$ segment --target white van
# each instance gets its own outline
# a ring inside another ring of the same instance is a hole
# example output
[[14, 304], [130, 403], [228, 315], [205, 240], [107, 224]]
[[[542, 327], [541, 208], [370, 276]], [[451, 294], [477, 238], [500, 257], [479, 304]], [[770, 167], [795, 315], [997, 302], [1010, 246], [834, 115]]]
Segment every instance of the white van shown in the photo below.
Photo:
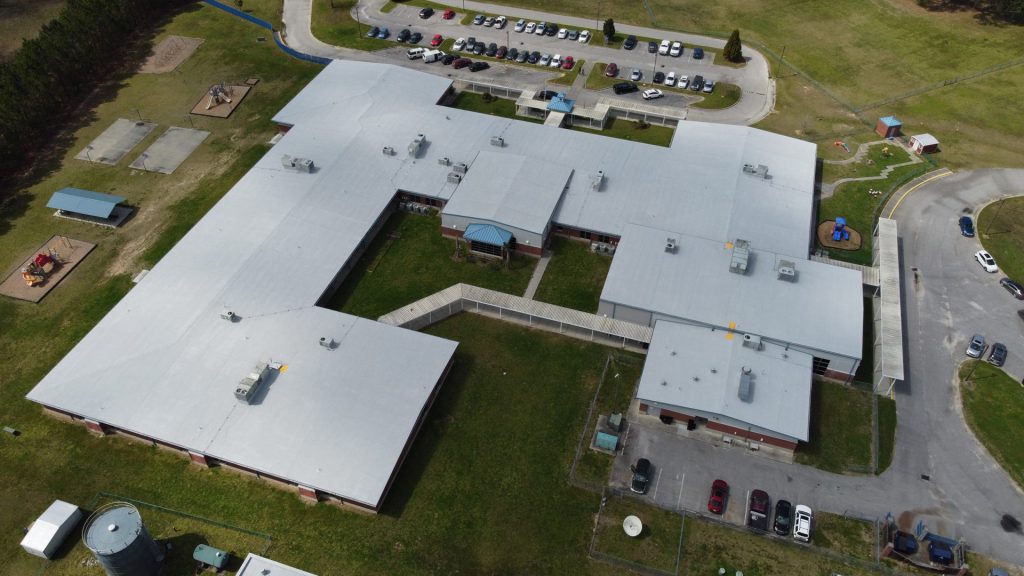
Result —
[[408, 59], [412, 60], [417, 59], [422, 57], [426, 51], [426, 49], [421, 47], [414, 47], [416, 48], [411, 48], [407, 51], [407, 55]]
[[440, 50], [427, 50], [422, 53], [422, 58], [424, 63], [431, 63], [441, 59], [445, 56], [444, 52]]

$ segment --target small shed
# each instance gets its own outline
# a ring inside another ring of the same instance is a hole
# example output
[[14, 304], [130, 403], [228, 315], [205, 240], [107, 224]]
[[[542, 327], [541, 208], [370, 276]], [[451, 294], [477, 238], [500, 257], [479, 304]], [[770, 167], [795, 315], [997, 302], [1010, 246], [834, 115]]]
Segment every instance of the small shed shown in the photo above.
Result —
[[120, 225], [130, 212], [130, 209], [119, 205], [126, 199], [123, 197], [74, 188], [64, 188], [54, 193], [48, 202], [47, 207], [56, 210], [56, 216], [114, 227]]
[[31, 526], [21, 542], [21, 546], [30, 554], [47, 559], [51, 559], [82, 518], [82, 513], [78, 506], [58, 500], [53, 502]]
[[513, 235], [508, 230], [489, 224], [472, 223], [467, 226], [462, 238], [467, 242], [470, 250], [475, 253], [502, 258], [506, 257], [513, 241]]
[[915, 153], [922, 154], [929, 154], [939, 152], [939, 142], [935, 137], [930, 134], [919, 134], [911, 137], [909, 143], [910, 147]]
[[892, 138], [897, 137], [900, 135], [902, 123], [894, 116], [890, 115], [885, 117], [880, 118], [875, 128], [875, 132], [880, 136], [884, 138]]

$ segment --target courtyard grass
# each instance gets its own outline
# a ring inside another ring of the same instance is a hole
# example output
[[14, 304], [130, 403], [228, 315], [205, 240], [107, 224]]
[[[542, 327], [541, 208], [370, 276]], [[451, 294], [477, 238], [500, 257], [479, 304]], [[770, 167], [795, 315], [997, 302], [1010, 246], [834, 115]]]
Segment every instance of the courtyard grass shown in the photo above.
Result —
[[961, 365], [959, 371], [960, 389], [965, 419], [975, 435], [995, 459], [1019, 486], [1024, 487], [1024, 442], [1020, 442], [1018, 430], [1020, 423], [1024, 418], [1024, 386], [1000, 369], [984, 361], [968, 360]]
[[[595, 552], [667, 573], [675, 573], [679, 554], [681, 533], [683, 529], [683, 516], [677, 512], [669, 511], [649, 505], [637, 499], [610, 494], [606, 503], [603, 507], [595, 531], [594, 548]], [[623, 520], [630, 515], [637, 516], [643, 524], [642, 533], [636, 537], [630, 537], [623, 531]]]
[[602, 486], [608, 483], [613, 463], [613, 456], [589, 449], [593, 434], [593, 429], [602, 415], [607, 416], [612, 413], [626, 413], [633, 398], [633, 394], [643, 369], [643, 357], [619, 351], [612, 355], [597, 397], [592, 421], [588, 423], [587, 433], [583, 440], [584, 448], [576, 467], [575, 474], [577, 479], [598, 486]]
[[514, 101], [496, 97], [489, 99], [482, 94], [462, 91], [458, 93], [454, 102], [453, 107], [480, 113], [527, 121], [539, 122], [539, 120], [525, 117], [516, 116], [516, 106]]
[[549, 84], [556, 84], [570, 86], [575, 82], [585, 64], [585, 60], [576, 60], [572, 70], [563, 74], [557, 78], [548, 81]]
[[872, 422], [871, 415], [871, 392], [848, 387], [832, 382], [814, 382], [812, 388], [809, 442], [798, 447], [796, 453], [796, 461], [801, 464], [810, 465], [833, 473], [844, 473], [851, 470], [860, 471], [869, 470], [871, 465]]
[[983, 245], [993, 256], [999, 265], [1001, 273], [1018, 281], [1024, 281], [1024, 198], [1016, 197], [996, 201], [984, 207], [978, 216], [976, 230]]
[[598, 62], [593, 64], [590, 73], [587, 77], [585, 88], [591, 90], [602, 90], [611, 88], [616, 83], [623, 81], [623, 79], [616, 77], [607, 77], [605, 73], [608, 63]]
[[572, 126], [571, 129], [621, 139], [666, 147], [670, 146], [674, 132], [674, 128], [649, 124], [644, 124], [637, 122], [614, 117], [608, 119], [605, 129], [599, 130], [578, 126]]
[[592, 313], [596, 312], [604, 282], [611, 265], [612, 258], [608, 255], [597, 253], [591, 250], [589, 241], [574, 240], [560, 236], [552, 236], [551, 249], [553, 254], [535, 295], [536, 300]]
[[[907, 162], [911, 160], [910, 154], [900, 146], [888, 144], [877, 144], [868, 147], [868, 152], [864, 159], [846, 164], [823, 163], [823, 169], [822, 182], [831, 183], [840, 179], [878, 176], [886, 167], [896, 164]], [[888, 148], [889, 156], [883, 154]], [[856, 152], [855, 146], [850, 150]]]
[[703, 99], [690, 105], [692, 107], [704, 109], [724, 109], [734, 105], [739, 101], [742, 95], [742, 90], [739, 86], [728, 83], [715, 83], [715, 91], [711, 94], [703, 95]]
[[[386, 40], [365, 37], [371, 25], [358, 22], [351, 17], [351, 11], [358, 0], [313, 0], [312, 9], [312, 33], [317, 39], [332, 45], [357, 49], [367, 51], [373, 51], [398, 45], [391, 39]], [[397, 34], [399, 30], [390, 30], [393, 36]]]

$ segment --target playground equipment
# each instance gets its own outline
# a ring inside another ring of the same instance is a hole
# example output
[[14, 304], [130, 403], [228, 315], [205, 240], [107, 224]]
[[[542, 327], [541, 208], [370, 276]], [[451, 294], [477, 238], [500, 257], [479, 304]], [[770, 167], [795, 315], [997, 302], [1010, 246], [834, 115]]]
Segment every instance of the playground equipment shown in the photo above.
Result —
[[229, 94], [229, 90], [222, 81], [221, 83], [211, 87], [209, 91], [209, 99], [205, 109], [208, 110], [222, 103], [231, 103], [232, 101]]
[[887, 158], [891, 157], [892, 154], [889, 147], [887, 145], [883, 147], [882, 152], [883, 157]]
[[837, 242], [849, 240], [850, 236], [849, 232], [846, 228], [846, 222], [844, 217], [837, 217], [834, 224], [832, 232], [832, 240]]
[[51, 272], [58, 261], [59, 255], [55, 247], [51, 247], [46, 254], [42, 253], [38, 253], [34, 259], [21, 271], [23, 279], [29, 287], [34, 287], [42, 283]]
[[842, 141], [837, 139], [834, 143], [834, 144], [837, 148], [841, 147], [842, 148], [848, 153], [850, 153], [850, 149], [846, 143]]

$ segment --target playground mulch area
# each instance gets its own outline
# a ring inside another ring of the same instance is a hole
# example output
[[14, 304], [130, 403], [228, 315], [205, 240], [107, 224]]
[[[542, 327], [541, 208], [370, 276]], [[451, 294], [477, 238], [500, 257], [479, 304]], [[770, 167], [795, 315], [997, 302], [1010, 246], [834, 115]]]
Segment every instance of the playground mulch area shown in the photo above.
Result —
[[[35, 303], [39, 302], [95, 248], [95, 244], [73, 239], [60, 235], [54, 235], [47, 242], [40, 246], [22, 263], [13, 270], [0, 285], [0, 294], [14, 298]], [[47, 254], [51, 248], [57, 252], [56, 262], [43, 281], [35, 286], [28, 286], [22, 275], [22, 269], [27, 267], [35, 258], [38, 253]]]
[[817, 239], [820, 244], [829, 248], [844, 250], [855, 250], [859, 249], [862, 243], [861, 234], [857, 231], [847, 225], [846, 229], [849, 233], [849, 240], [834, 241], [832, 237], [833, 228], [835, 223], [832, 219], [819, 224], [817, 230]]
[[224, 85], [228, 95], [231, 99], [231, 103], [223, 102], [215, 105], [208, 110], [206, 108], [210, 99], [209, 91], [205, 92], [192, 109], [191, 114], [220, 118], [228, 118], [240, 104], [252, 88], [250, 85], [235, 85]]
[[140, 69], [140, 73], [150, 73], [157, 74], [171, 72], [192, 55], [204, 40], [200, 38], [194, 38], [175, 35], [171, 35], [160, 42], [154, 49]]

